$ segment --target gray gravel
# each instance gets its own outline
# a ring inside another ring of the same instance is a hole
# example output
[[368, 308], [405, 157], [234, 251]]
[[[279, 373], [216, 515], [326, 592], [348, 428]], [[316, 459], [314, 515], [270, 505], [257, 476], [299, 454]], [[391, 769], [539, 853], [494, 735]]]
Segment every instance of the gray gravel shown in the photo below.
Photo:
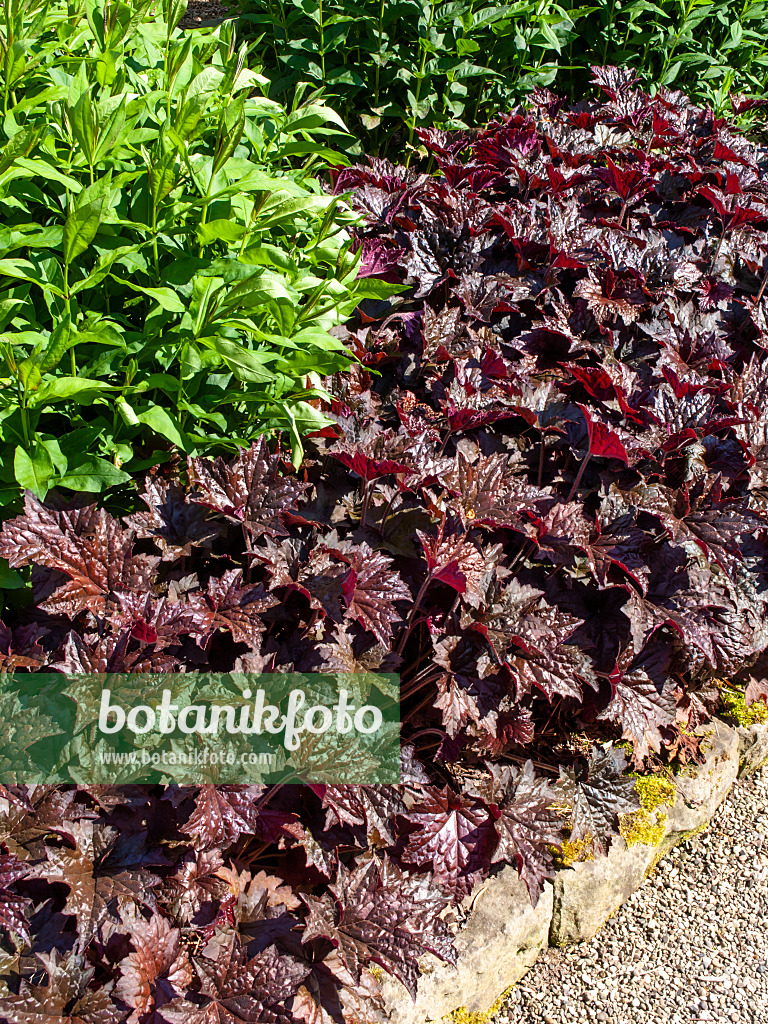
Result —
[[563, 950], [546, 949], [535, 966], [509, 994], [493, 1024], [579, 1024], [585, 1020], [619, 1024], [683, 1024], [704, 1021], [714, 1024], [768, 1024], [768, 767], [755, 776], [737, 784], [706, 832], [675, 849], [592, 941]]

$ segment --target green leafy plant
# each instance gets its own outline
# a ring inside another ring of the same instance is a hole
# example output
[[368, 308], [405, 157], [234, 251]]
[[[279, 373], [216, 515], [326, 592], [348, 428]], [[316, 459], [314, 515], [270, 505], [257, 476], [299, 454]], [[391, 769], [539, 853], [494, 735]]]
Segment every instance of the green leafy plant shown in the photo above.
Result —
[[345, 321], [373, 284], [357, 278], [357, 261], [349, 228], [356, 220], [338, 197], [326, 195], [311, 174], [327, 162], [345, 163], [333, 146], [349, 140], [343, 121], [314, 94], [296, 96], [290, 110], [263, 96], [266, 79], [248, 64], [248, 43], [237, 46], [232, 26], [186, 34], [175, 27], [185, 9], [180, 0], [166, 0], [156, 15], [145, 0], [122, 3], [52, 3], [41, 10], [27, 0], [7, 0], [0, 14], [3, 147], [0, 156], [0, 199], [6, 212], [0, 237], [0, 504], [13, 502], [23, 487], [42, 498], [51, 487], [97, 492], [129, 480], [129, 474], [169, 458], [174, 448], [189, 454], [217, 447], [232, 449], [267, 431], [286, 431], [296, 465], [302, 457], [302, 435], [326, 425], [317, 408], [322, 378], [349, 365], [351, 357], [329, 329]]
[[595, 16], [580, 23], [580, 39], [571, 45], [569, 57], [579, 52], [576, 46], [582, 46], [595, 63], [629, 64], [646, 84], [687, 89], [694, 101], [711, 104], [717, 113], [740, 112], [738, 101], [732, 109], [729, 94], [732, 89], [763, 94], [768, 76], [768, 53], [765, 40], [768, 27], [768, 6], [761, 0], [743, 0], [739, 3], [722, 0], [663, 0], [655, 4], [644, 0], [599, 0], [595, 5]]
[[484, 122], [535, 89], [557, 83], [557, 89], [576, 99], [590, 91], [590, 65], [630, 65], [648, 88], [658, 85], [686, 89], [694, 101], [711, 104], [717, 113], [743, 113], [740, 102], [731, 107], [731, 91], [763, 93], [768, 75], [768, 6], [761, 0], [659, 0], [658, 4], [643, 0], [522, 0], [512, 3], [484, 3], [477, 0], [395, 0], [240, 0], [242, 32], [259, 37], [273, 97], [288, 95], [304, 82], [324, 89], [329, 102], [359, 134], [361, 152], [385, 155], [413, 144], [416, 127], [462, 128]]
[[433, 0], [367, 0], [354, 4], [346, 0], [241, 0], [241, 28], [262, 38], [265, 63], [277, 73], [272, 82], [273, 96], [289, 92], [301, 81], [324, 87], [333, 104], [352, 124], [362, 129], [362, 149], [382, 152], [401, 143], [403, 134], [412, 143], [416, 126], [459, 126], [488, 117], [534, 86], [551, 83], [558, 68], [556, 56], [576, 33], [575, 24], [594, 8], [540, 1], [488, 5], [471, 0], [443, 3]]

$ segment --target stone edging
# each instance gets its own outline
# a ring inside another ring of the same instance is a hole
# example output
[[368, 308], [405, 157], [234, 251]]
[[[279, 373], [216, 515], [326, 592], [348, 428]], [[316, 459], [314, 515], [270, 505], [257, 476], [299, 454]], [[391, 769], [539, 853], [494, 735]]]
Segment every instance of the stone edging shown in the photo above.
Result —
[[381, 978], [387, 1013], [392, 1024], [422, 1024], [452, 1015], [457, 1024], [481, 1024], [495, 1009], [501, 995], [527, 972], [546, 945], [563, 946], [591, 939], [672, 848], [705, 828], [739, 777], [749, 775], [768, 761], [768, 723], [735, 728], [716, 718], [706, 729], [704, 764], [673, 779], [677, 792], [667, 811], [663, 833], [657, 845], [635, 843], [628, 847], [623, 838], [615, 840], [607, 856], [558, 869], [552, 882], [548, 882], [536, 908], [532, 908], [526, 888], [511, 865], [474, 889], [462, 906], [468, 915], [456, 938], [458, 956], [456, 969], [428, 954], [420, 960], [421, 976], [415, 1003], [400, 983], [386, 974]]

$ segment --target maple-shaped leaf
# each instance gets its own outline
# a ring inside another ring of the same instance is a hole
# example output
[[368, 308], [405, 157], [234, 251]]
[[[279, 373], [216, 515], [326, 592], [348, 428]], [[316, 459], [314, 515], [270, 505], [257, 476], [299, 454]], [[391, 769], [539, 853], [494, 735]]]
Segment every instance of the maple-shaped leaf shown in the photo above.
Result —
[[243, 524], [252, 536], [286, 534], [282, 513], [295, 509], [307, 490], [309, 485], [292, 476], [285, 476], [280, 473], [281, 457], [270, 452], [266, 439], [262, 437], [247, 449], [239, 449], [237, 458], [229, 465], [221, 456], [212, 461], [199, 458], [189, 459], [190, 480], [195, 489], [192, 496], [194, 501], [221, 514], [231, 521]]
[[562, 819], [552, 808], [557, 795], [544, 778], [536, 776], [530, 760], [518, 771], [508, 766], [489, 764], [490, 777], [472, 785], [471, 791], [485, 803], [491, 813], [498, 841], [492, 857], [492, 863], [504, 862], [515, 864], [528, 889], [534, 908], [543, 889], [544, 881], [554, 874], [552, 853], [548, 847], [561, 844]]
[[347, 561], [340, 558], [334, 559], [332, 549], [325, 545], [312, 546], [309, 540], [291, 537], [278, 543], [267, 537], [262, 544], [252, 552], [252, 556], [265, 564], [271, 578], [270, 590], [281, 588], [298, 591], [308, 599], [312, 607], [320, 611], [334, 622], [339, 622], [343, 619], [354, 580], [354, 573]]
[[233, 640], [237, 643], [244, 643], [254, 649], [258, 647], [264, 626], [259, 614], [279, 603], [276, 598], [266, 593], [262, 586], [241, 586], [242, 573], [240, 569], [226, 570], [220, 578], [211, 577], [208, 582], [207, 591], [207, 600], [213, 611], [208, 639], [218, 630], [222, 629], [231, 633]]
[[41, 605], [51, 612], [74, 618], [82, 611], [86, 610], [102, 616], [116, 593], [132, 591], [146, 592], [150, 587], [151, 570], [156, 560], [146, 555], [133, 553], [133, 536], [105, 511], [92, 506], [68, 511], [48, 509], [28, 491], [25, 495], [25, 514], [4, 523], [0, 536], [0, 556], [7, 558], [10, 566], [38, 565], [62, 574], [65, 579]]
[[433, 311], [430, 306], [425, 305], [422, 319], [423, 359], [436, 362], [446, 361], [464, 352], [470, 343], [466, 330], [466, 326], [462, 321], [462, 311], [460, 307], [447, 307], [437, 312]]
[[503, 702], [510, 694], [509, 680], [501, 675], [487, 651], [486, 645], [477, 634], [470, 632], [462, 635], [445, 637], [436, 644], [434, 650], [434, 662], [446, 670], [446, 674], [438, 677], [436, 681], [439, 695], [433, 704], [443, 712], [444, 727], [450, 736], [454, 737], [469, 720], [483, 729], [496, 719]]
[[209, 548], [212, 540], [222, 532], [221, 524], [210, 519], [206, 510], [200, 505], [188, 501], [182, 487], [177, 482], [151, 476], [145, 480], [145, 488], [140, 497], [148, 507], [148, 512], [139, 512], [125, 518], [125, 522], [134, 529], [137, 537], [152, 540], [160, 550], [162, 561], [172, 561], [189, 556], [195, 547]]
[[202, 1004], [189, 1002], [166, 1010], [163, 1015], [172, 1024], [288, 1024], [295, 1019], [289, 1007], [292, 998], [310, 971], [308, 966], [293, 958], [279, 954], [274, 945], [251, 957], [232, 932], [219, 944], [218, 955], [215, 960], [204, 956], [194, 958], [194, 966], [199, 978], [199, 993], [205, 1000]]
[[501, 708], [493, 720], [491, 715], [482, 722], [483, 731], [477, 742], [477, 746], [481, 751], [494, 757], [500, 757], [508, 748], [516, 746], [528, 746], [535, 736], [535, 727], [531, 709], [518, 702], [508, 707]]
[[659, 627], [666, 627], [678, 635], [687, 649], [699, 651], [714, 668], [718, 664], [714, 637], [719, 630], [716, 615], [727, 611], [725, 596], [715, 585], [707, 569], [683, 568], [674, 562], [675, 555], [680, 553], [681, 549], [668, 546], [659, 550], [647, 595], [643, 597], [635, 593], [631, 593], [627, 606], [635, 648], [638, 653]]
[[35, 756], [36, 745], [44, 737], [62, 736], [64, 732], [52, 718], [42, 713], [39, 703], [30, 703], [16, 688], [18, 684], [13, 683], [9, 686], [7, 682], [0, 690], [0, 778], [4, 778], [7, 783], [36, 774], [39, 769], [39, 761]]
[[497, 591], [487, 610], [470, 626], [486, 638], [498, 663], [507, 665], [516, 681], [518, 699], [529, 693], [533, 686], [551, 700], [555, 695], [581, 698], [583, 681], [594, 684], [588, 660], [567, 642], [583, 621], [544, 600], [541, 592], [514, 579], [501, 590]]
[[22, 646], [18, 645], [14, 638], [12, 630], [7, 627], [0, 621], [0, 673], [10, 673], [20, 669], [40, 669], [45, 662], [46, 654], [36, 641], [26, 643]]
[[[608, 518], [612, 512], [608, 506], [607, 514], [598, 516], [596, 521], [597, 535], [593, 535], [579, 545], [586, 554], [594, 577], [602, 587], [608, 585], [611, 571], [619, 570], [631, 579], [643, 593], [647, 590], [648, 563], [653, 557], [653, 541], [648, 532], [639, 528], [636, 523], [637, 509], [631, 508], [614, 518]], [[610, 505], [604, 502], [604, 507]]]
[[705, 553], [714, 557], [725, 571], [729, 571], [731, 557], [742, 558], [738, 539], [757, 530], [765, 530], [768, 525], [768, 520], [757, 511], [749, 508], [746, 500], [740, 499], [707, 509], [693, 510], [684, 516], [683, 523], [695, 538]]
[[440, 401], [440, 406], [447, 420], [451, 431], [455, 433], [471, 431], [501, 420], [510, 420], [525, 414], [508, 387], [494, 385], [487, 388], [479, 389], [457, 379], [449, 386], [446, 398]]
[[649, 304], [649, 300], [642, 289], [633, 278], [617, 277], [610, 268], [603, 276], [590, 268], [587, 276], [577, 283], [574, 294], [586, 300], [588, 308], [599, 325], [619, 317], [627, 325], [634, 323]]
[[465, 237], [460, 227], [450, 226], [439, 220], [430, 217], [429, 230], [417, 229], [409, 234], [411, 250], [403, 260], [409, 278], [419, 285], [413, 295], [416, 299], [424, 298], [448, 276], [453, 277], [464, 271], [474, 271], [481, 263], [480, 253], [483, 247], [482, 236]]
[[193, 976], [187, 951], [182, 945], [180, 931], [159, 914], [154, 914], [148, 921], [127, 904], [121, 911], [122, 922], [127, 929], [133, 950], [120, 964], [120, 977], [115, 988], [115, 995], [133, 1010], [128, 1020], [129, 1024], [136, 1024], [153, 1008], [158, 1009], [183, 995], [192, 982]]
[[678, 721], [670, 730], [670, 735], [665, 744], [666, 755], [670, 761], [677, 761], [682, 767], [690, 763], [701, 765], [706, 762], [706, 754], [702, 749], [702, 737], [691, 732], [685, 724]]
[[218, 914], [212, 923], [206, 926], [205, 935], [213, 935], [218, 928], [232, 925], [252, 953], [265, 948], [276, 940], [284, 940], [297, 925], [297, 919], [288, 912], [301, 906], [300, 900], [294, 895], [292, 887], [284, 884], [282, 879], [261, 871], [252, 876], [250, 872], [222, 867], [217, 872], [218, 879], [226, 884], [219, 894]]
[[715, 208], [721, 221], [724, 230], [733, 231], [745, 224], [758, 221], [765, 221], [765, 211], [752, 205], [750, 197], [746, 197], [741, 194], [741, 188], [737, 177], [734, 183], [736, 190], [730, 193], [712, 186], [703, 185], [698, 188], [698, 193], [705, 196]]
[[416, 531], [427, 563], [429, 580], [444, 583], [462, 595], [468, 594], [472, 604], [479, 604], [483, 595], [483, 582], [488, 574], [489, 566], [483, 551], [468, 533], [441, 529], [437, 535], [428, 535], [421, 531]]
[[43, 857], [45, 851], [40, 841], [42, 837], [60, 836], [65, 841], [72, 841], [71, 821], [79, 817], [97, 817], [96, 812], [89, 811], [83, 806], [74, 806], [77, 796], [76, 791], [63, 789], [59, 787], [14, 787], [15, 796], [24, 791], [25, 799], [13, 801], [7, 809], [0, 806], [0, 840], [13, 856], [26, 862]]
[[[131, 644], [133, 627], [138, 623], [133, 620], [116, 635], [108, 634], [96, 637], [89, 636], [87, 641], [73, 630], [68, 634], [57, 654], [56, 660], [51, 662], [49, 667], [65, 674], [80, 675], [125, 672], [146, 672], [173, 671], [178, 668], [178, 660], [165, 651], [166, 643], [161, 644], [159, 648], [142, 644], [137, 647]], [[137, 632], [144, 636], [150, 635], [146, 621], [138, 625]], [[163, 639], [173, 643], [178, 637], [178, 633], [170, 636], [167, 632]], [[146, 610], [146, 601], [140, 606]]]
[[734, 559], [738, 561], [742, 558], [740, 540], [746, 535], [768, 527], [768, 520], [758, 511], [750, 507], [747, 499], [717, 500], [711, 494], [692, 501], [688, 490], [674, 491], [670, 488], [659, 486], [637, 489], [644, 508], [658, 516], [668, 531], [673, 541], [679, 544], [694, 544], [709, 557], [716, 561], [725, 572], [731, 574]]
[[382, 672], [395, 669], [399, 663], [397, 656], [389, 649], [389, 645], [372, 640], [369, 634], [355, 628], [353, 624], [348, 621], [336, 627], [327, 642], [317, 645], [316, 649], [321, 656], [316, 670], [324, 672], [338, 672], [363, 674]]
[[251, 835], [256, 832], [259, 815], [259, 798], [263, 793], [265, 787], [258, 785], [247, 786], [237, 785], [216, 786], [208, 784], [201, 786], [196, 796], [195, 810], [183, 826], [183, 831], [192, 837], [196, 847], [202, 849], [217, 847], [225, 848], [235, 843], [242, 834]]
[[442, 790], [429, 787], [422, 800], [408, 813], [408, 823], [419, 827], [409, 835], [409, 841], [402, 855], [405, 862], [417, 866], [431, 866], [436, 882], [449, 891], [457, 903], [469, 893], [480, 876], [486, 862], [492, 835], [488, 813], [476, 800], [454, 793], [447, 786]]
[[513, 461], [510, 455], [495, 454], [491, 456], [481, 456], [473, 465], [460, 450], [457, 454], [455, 468], [442, 476], [443, 484], [455, 495], [450, 506], [457, 511], [465, 524], [493, 526], [508, 525], [516, 522], [520, 512], [535, 508], [536, 504], [548, 499], [549, 494], [530, 484], [523, 477], [513, 471]]
[[224, 886], [217, 873], [224, 863], [220, 851], [216, 849], [211, 850], [189, 849], [181, 859], [175, 868], [173, 873], [165, 878], [162, 883], [159, 900], [168, 910], [176, 921], [182, 924], [189, 924], [204, 904], [213, 899]]
[[112, 983], [100, 984], [98, 988], [90, 987], [96, 968], [87, 965], [83, 956], [73, 953], [62, 958], [55, 949], [49, 955], [41, 953], [36, 954], [48, 973], [48, 984], [34, 986], [22, 978], [19, 993], [0, 996], [0, 1014], [7, 1024], [117, 1024], [125, 1020], [126, 1014], [113, 1003], [110, 997]]
[[160, 880], [145, 869], [110, 871], [107, 855], [116, 836], [90, 821], [78, 821], [67, 828], [76, 841], [76, 848], [45, 846], [47, 860], [42, 869], [45, 878], [51, 881], [60, 881], [70, 888], [63, 913], [73, 915], [77, 918], [80, 951], [84, 950], [108, 916], [110, 907], [121, 895], [151, 906], [153, 901], [152, 888]]
[[9, 887], [29, 873], [29, 867], [18, 860], [14, 855], [0, 854], [0, 925], [12, 940], [19, 939], [27, 943], [31, 942], [27, 917], [30, 901], [11, 891]]
[[305, 895], [303, 899], [310, 911], [303, 937], [304, 943], [316, 938], [329, 939], [337, 949], [342, 962], [357, 985], [365, 965], [372, 962], [399, 979], [414, 998], [419, 974], [417, 960], [425, 951], [454, 964], [456, 956], [448, 928], [441, 915], [450, 902], [450, 897], [432, 884], [431, 875], [405, 873], [387, 857], [369, 859], [350, 871], [340, 863], [336, 882], [329, 887], [334, 897]]
[[472, 697], [455, 676], [447, 673], [437, 679], [438, 696], [434, 701], [434, 707], [441, 712], [443, 727], [451, 738], [455, 738], [470, 718], [477, 723], [483, 716], [478, 711], [476, 703]]
[[361, 246], [361, 259], [358, 268], [357, 277], [362, 278], [374, 276], [382, 278], [400, 265], [401, 261], [407, 250], [403, 248], [392, 246], [380, 239], [364, 239]]
[[345, 542], [337, 544], [328, 539], [327, 543], [333, 554], [338, 554], [353, 570], [345, 579], [342, 592], [346, 603], [345, 616], [358, 622], [377, 637], [381, 643], [389, 643], [392, 636], [392, 626], [402, 619], [395, 607], [395, 601], [411, 601], [411, 593], [396, 571], [392, 570], [393, 559], [379, 551], [373, 551], [367, 543], [353, 544]]
[[292, 1011], [297, 1019], [306, 1024], [386, 1024], [387, 1018], [380, 984], [368, 970], [363, 971], [357, 984], [343, 964], [337, 950], [331, 950], [322, 961], [313, 961], [311, 970], [292, 1003]]
[[511, 646], [528, 651], [540, 650], [541, 643], [546, 640], [546, 646], [555, 646], [567, 638], [580, 623], [567, 614], [562, 618], [557, 636], [547, 631], [554, 626], [554, 621], [543, 623], [535, 613], [535, 609], [545, 613], [552, 610], [542, 599], [544, 592], [526, 584], [520, 584], [517, 579], [513, 579], [503, 587], [495, 586], [489, 606], [482, 616], [471, 622], [472, 628], [485, 636], [498, 660], [502, 663]]
[[393, 845], [395, 841], [394, 830], [394, 820], [396, 815], [405, 812], [405, 806], [400, 795], [394, 787], [382, 786], [354, 785], [331, 786], [322, 787], [322, 807], [327, 809], [326, 829], [335, 822], [341, 825], [350, 825], [354, 827], [364, 827], [370, 841], [377, 845]]
[[361, 427], [355, 420], [344, 423], [346, 436], [340, 439], [328, 453], [367, 482], [392, 474], [409, 474], [413, 472], [407, 457], [410, 441], [408, 437], [396, 434], [390, 429], [383, 430], [379, 427]]
[[531, 656], [522, 654], [512, 657], [508, 662], [510, 670], [516, 681], [516, 697], [518, 701], [535, 690], [541, 691], [551, 703], [557, 697], [570, 697], [581, 701], [584, 683], [597, 690], [597, 685], [590, 657], [576, 645], [559, 644]]
[[120, 632], [127, 632], [131, 638], [143, 644], [153, 646], [158, 652], [169, 646], [178, 644], [182, 636], [190, 636], [200, 641], [208, 634], [212, 624], [213, 614], [199, 593], [190, 594], [177, 601], [171, 601], [165, 597], [157, 599], [151, 594], [134, 593], [118, 594], [116, 601], [108, 615], [110, 621]]
[[563, 502], [553, 506], [544, 516], [533, 519], [536, 533], [536, 542], [543, 555], [555, 564], [571, 567], [579, 555], [588, 545], [594, 528], [584, 514], [584, 508], [580, 502]]
[[636, 657], [630, 650], [622, 652], [611, 678], [612, 698], [609, 704], [598, 716], [598, 720], [615, 723], [622, 729], [622, 738], [632, 740], [635, 762], [639, 764], [652, 750], [659, 754], [662, 744], [661, 728], [670, 727], [675, 723], [677, 709], [676, 690], [669, 678], [668, 671], [671, 653], [668, 643], [651, 641]]
[[595, 747], [588, 764], [566, 769], [561, 767], [557, 791], [559, 800], [570, 808], [571, 840], [590, 840], [596, 852], [606, 854], [612, 838], [618, 834], [618, 815], [635, 811], [641, 808], [633, 779], [624, 774], [627, 764], [624, 754], [610, 747], [603, 749]]
[[752, 97], [742, 94], [734, 94], [729, 91], [729, 97], [734, 114], [740, 115], [750, 110], [768, 106], [768, 99], [756, 97]]
[[607, 65], [603, 66], [591, 66], [590, 69], [593, 73], [592, 84], [596, 84], [604, 92], [608, 95], [611, 100], [616, 101], [629, 92], [638, 80], [637, 72], [629, 68]]
[[610, 191], [624, 202], [625, 206], [632, 200], [636, 200], [653, 188], [653, 179], [637, 167], [630, 166], [618, 167], [613, 161], [610, 156], [606, 156], [606, 168], [595, 168], [592, 173], [594, 178], [602, 182], [606, 187]]

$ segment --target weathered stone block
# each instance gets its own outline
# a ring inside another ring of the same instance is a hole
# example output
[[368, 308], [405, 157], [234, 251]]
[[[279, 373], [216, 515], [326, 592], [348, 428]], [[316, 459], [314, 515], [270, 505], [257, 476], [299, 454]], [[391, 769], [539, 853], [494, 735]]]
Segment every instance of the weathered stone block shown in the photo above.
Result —
[[514, 867], [507, 867], [475, 889], [463, 905], [472, 911], [455, 940], [458, 956], [456, 969], [428, 954], [419, 962], [423, 972], [415, 1004], [400, 983], [386, 975], [382, 982], [388, 1015], [393, 1024], [421, 1024], [429, 1020], [437, 1020], [462, 1007], [471, 1013], [485, 1013], [509, 986], [518, 981], [535, 961], [542, 947], [547, 945], [553, 906], [552, 886], [547, 883], [535, 909], [531, 905], [529, 894]]
[[701, 728], [706, 735], [701, 747], [706, 755], [705, 763], [674, 778], [677, 794], [675, 802], [668, 810], [667, 837], [664, 844], [670, 850], [683, 835], [696, 831], [708, 823], [735, 783], [739, 770], [739, 736], [737, 731], [718, 719]]
[[740, 765], [739, 777], [745, 777], [752, 774], [768, 761], [768, 723], [757, 723], [749, 726], [738, 728]]
[[534, 962], [544, 944], [561, 945], [589, 940], [640, 885], [663, 855], [688, 836], [706, 826], [736, 781], [741, 760], [743, 774], [755, 769], [768, 758], [768, 726], [754, 726], [737, 731], [718, 719], [702, 728], [705, 763], [673, 778], [676, 794], [674, 805], [662, 808], [667, 817], [664, 839], [656, 847], [637, 842], [629, 848], [621, 837], [615, 841], [608, 856], [559, 869], [552, 885], [548, 883], [536, 908], [532, 909], [526, 888], [510, 865], [475, 889], [463, 905], [470, 915], [456, 938], [458, 958], [456, 970], [429, 955], [421, 959], [422, 975], [415, 1004], [401, 984], [387, 975], [382, 982], [387, 1012], [392, 1024], [425, 1024], [462, 1009], [471, 1014], [485, 1014], [508, 987], [520, 979]]
[[628, 848], [620, 837], [612, 845], [607, 856], [584, 862], [559, 870], [554, 881], [554, 897], [553, 916], [550, 932], [550, 945], [561, 946], [591, 939], [608, 919], [643, 882], [657, 855], [657, 847], [635, 844]]

